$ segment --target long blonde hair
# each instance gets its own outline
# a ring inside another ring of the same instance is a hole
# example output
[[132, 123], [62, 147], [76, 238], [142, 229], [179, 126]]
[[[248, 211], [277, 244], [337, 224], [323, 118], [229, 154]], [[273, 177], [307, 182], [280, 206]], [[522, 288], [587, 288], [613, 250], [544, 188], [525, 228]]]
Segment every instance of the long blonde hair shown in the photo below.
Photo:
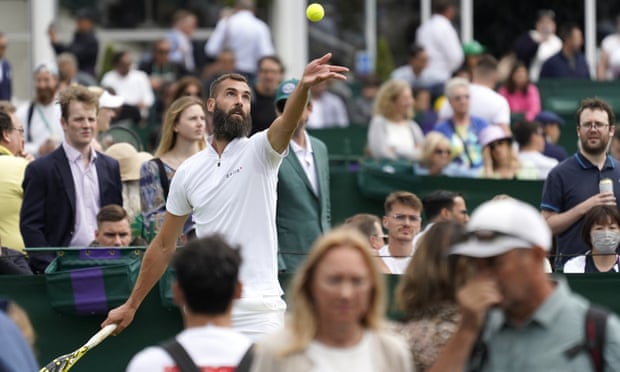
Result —
[[[172, 149], [176, 143], [177, 134], [174, 130], [174, 126], [178, 122], [181, 115], [186, 109], [194, 105], [199, 105], [206, 113], [205, 104], [201, 99], [189, 96], [183, 96], [172, 103], [169, 107], [166, 112], [162, 129], [160, 142], [154, 154], [154, 157], [160, 157]], [[204, 138], [199, 143], [199, 147], [201, 150], [205, 148], [206, 142]]]
[[[389, 80], [382, 84], [377, 93], [373, 110], [373, 115], [380, 115], [387, 118], [391, 117], [395, 104], [395, 102], [402, 92], [407, 89], [411, 90], [410, 86], [407, 82], [400, 80]], [[407, 119], [413, 118], [414, 114], [413, 107], [407, 113]]]
[[293, 279], [288, 293], [290, 308], [290, 316], [287, 322], [287, 328], [291, 335], [290, 342], [281, 349], [279, 354], [283, 357], [304, 350], [316, 335], [318, 328], [318, 320], [315, 305], [312, 294], [312, 283], [317, 269], [329, 251], [341, 247], [348, 247], [356, 249], [362, 257], [368, 269], [371, 282], [371, 291], [368, 310], [361, 319], [361, 323], [365, 328], [378, 329], [381, 325], [385, 313], [384, 283], [383, 278], [375, 264], [368, 241], [361, 233], [349, 227], [339, 227], [328, 232], [315, 242], [306, 260], [296, 273]]

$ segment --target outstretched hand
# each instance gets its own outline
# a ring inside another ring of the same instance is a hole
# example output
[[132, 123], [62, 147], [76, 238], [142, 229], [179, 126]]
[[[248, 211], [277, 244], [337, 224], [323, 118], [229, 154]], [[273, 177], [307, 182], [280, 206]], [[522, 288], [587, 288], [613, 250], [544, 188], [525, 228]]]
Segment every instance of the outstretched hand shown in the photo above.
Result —
[[348, 78], [343, 74], [349, 71], [348, 67], [327, 64], [333, 55], [330, 52], [321, 57], [313, 60], [306, 66], [301, 80], [301, 84], [308, 88], [330, 79], [346, 80]]

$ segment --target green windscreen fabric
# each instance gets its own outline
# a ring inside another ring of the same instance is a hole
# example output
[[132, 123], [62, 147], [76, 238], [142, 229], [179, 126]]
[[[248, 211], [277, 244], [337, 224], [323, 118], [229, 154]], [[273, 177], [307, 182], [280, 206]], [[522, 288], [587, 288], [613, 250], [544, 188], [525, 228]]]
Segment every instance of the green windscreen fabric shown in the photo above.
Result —
[[[62, 314], [52, 309], [46, 298], [45, 278], [41, 276], [0, 276], [0, 295], [13, 299], [28, 313], [37, 336], [36, 347], [39, 364], [43, 366], [55, 357], [72, 351], [87, 341], [98, 329], [106, 315], [83, 316]], [[147, 346], [155, 345], [179, 332], [182, 328], [182, 322], [178, 309], [163, 306], [157, 290], [152, 290], [139, 309], [133, 322], [121, 335], [109, 338], [89, 353], [73, 367], [72, 371], [96, 372], [123, 371], [133, 355]], [[620, 312], [620, 298], [617, 294], [617, 289], [620, 285], [620, 275], [612, 273], [597, 274], [566, 275], [570, 286], [575, 291], [617, 313]], [[395, 306], [393, 293], [400, 277], [395, 275], [387, 275], [385, 279], [388, 298], [387, 315], [393, 319], [399, 319], [402, 315]], [[286, 291], [292, 275], [283, 275], [280, 279], [283, 287]]]

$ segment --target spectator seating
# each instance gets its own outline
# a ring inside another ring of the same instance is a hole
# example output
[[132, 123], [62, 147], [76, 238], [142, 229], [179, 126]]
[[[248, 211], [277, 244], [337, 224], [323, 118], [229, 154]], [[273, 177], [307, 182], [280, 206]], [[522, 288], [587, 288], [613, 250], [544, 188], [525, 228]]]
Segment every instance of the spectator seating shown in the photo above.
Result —
[[335, 160], [354, 160], [360, 157], [364, 156], [364, 152], [366, 145], [368, 128], [363, 126], [351, 126], [343, 128], [332, 128], [308, 130], [309, 134], [322, 140], [326, 145], [328, 149], [330, 159]]

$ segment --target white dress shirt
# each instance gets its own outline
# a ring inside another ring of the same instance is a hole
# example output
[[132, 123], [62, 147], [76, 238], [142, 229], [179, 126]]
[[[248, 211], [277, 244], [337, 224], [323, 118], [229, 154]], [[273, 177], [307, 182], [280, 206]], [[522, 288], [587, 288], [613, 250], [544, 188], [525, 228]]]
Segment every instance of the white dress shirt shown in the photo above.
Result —
[[215, 57], [224, 49], [231, 49], [235, 56], [235, 68], [242, 72], [255, 74], [257, 70], [257, 62], [263, 56], [276, 54], [271, 38], [271, 33], [269, 28], [263, 21], [259, 19], [249, 10], [239, 10], [232, 15], [219, 21], [209, 39], [205, 45], [205, 52], [207, 56]]
[[319, 191], [317, 176], [317, 172], [313, 156], [313, 152], [311, 143], [307, 132], [304, 132], [304, 135], [306, 143], [306, 147], [305, 149], [295, 142], [296, 141], [291, 140], [290, 143], [294, 152], [302, 166], [307, 177], [312, 187], [315, 194], [318, 195]]
[[438, 82], [443, 82], [449, 79], [452, 73], [463, 63], [464, 57], [461, 44], [457, 33], [449, 19], [442, 15], [438, 14], [433, 14], [430, 19], [420, 25], [416, 33], [416, 42], [425, 49], [428, 55], [428, 64], [424, 72], [431, 81]]
[[82, 154], [77, 150], [65, 142], [62, 145], [69, 163], [72, 175], [75, 191], [75, 221], [73, 234], [70, 242], [70, 246], [81, 247], [87, 247], [94, 239], [94, 233], [97, 227], [96, 216], [100, 208], [100, 194], [97, 171], [95, 164], [95, 160], [98, 154], [91, 148], [91, 159], [86, 167], [82, 160]]
[[126, 104], [135, 106], [141, 103], [147, 107], [141, 111], [143, 118], [148, 114], [148, 107], [152, 106], [155, 100], [154, 94], [152, 90], [148, 76], [142, 71], [131, 69], [126, 76], [122, 76], [114, 70], [108, 72], [102, 77], [101, 85], [105, 87], [110, 87], [114, 89], [117, 95], [123, 97]]
[[317, 129], [335, 127], [349, 127], [349, 122], [348, 115], [344, 101], [337, 95], [328, 91], [324, 91], [319, 98], [312, 97], [312, 112], [311, 112], [307, 123], [307, 127], [313, 129]]

